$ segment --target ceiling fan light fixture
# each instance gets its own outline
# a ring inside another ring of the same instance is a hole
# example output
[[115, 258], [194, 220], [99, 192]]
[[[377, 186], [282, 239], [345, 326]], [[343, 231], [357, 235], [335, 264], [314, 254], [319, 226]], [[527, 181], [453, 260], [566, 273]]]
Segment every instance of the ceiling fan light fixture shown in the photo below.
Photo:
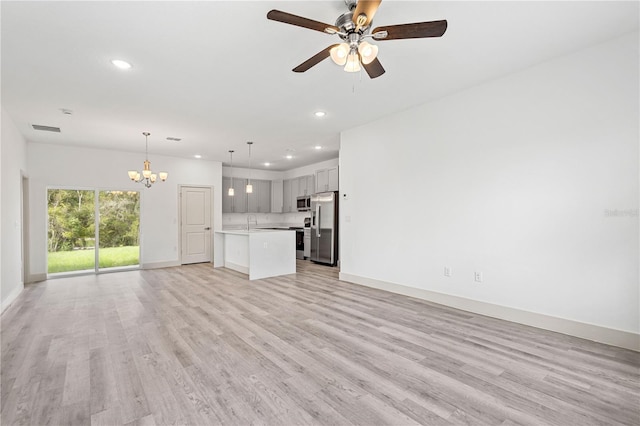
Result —
[[353, 53], [350, 53], [347, 59], [344, 69], [347, 72], [359, 72], [361, 69], [360, 65], [360, 61], [356, 52], [351, 52]]
[[360, 54], [363, 65], [367, 65], [373, 61], [377, 57], [378, 49], [378, 45], [373, 45], [363, 40], [358, 47], [358, 51]]
[[350, 50], [350, 45], [346, 43], [342, 43], [330, 49], [330, 55], [332, 60], [338, 65], [342, 66], [346, 64], [348, 55]]

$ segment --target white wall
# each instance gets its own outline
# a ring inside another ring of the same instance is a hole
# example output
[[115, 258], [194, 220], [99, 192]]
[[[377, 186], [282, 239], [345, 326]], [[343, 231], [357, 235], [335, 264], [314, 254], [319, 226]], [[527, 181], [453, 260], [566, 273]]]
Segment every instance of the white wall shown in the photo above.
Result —
[[224, 165], [222, 173], [226, 177], [230, 177], [232, 173], [234, 178], [246, 178], [251, 177], [251, 179], [264, 180], [273, 180], [282, 179], [283, 173], [284, 172], [276, 171], [233, 167], [233, 169]]
[[[316, 170], [324, 169], [338, 166], [339, 159], [337, 158], [285, 171], [276, 171], [233, 167], [233, 177], [246, 178], [250, 176], [254, 179], [270, 180], [287, 179], [310, 175], [314, 175]], [[231, 168], [226, 166], [223, 169], [223, 176], [230, 176]]]
[[1, 234], [0, 253], [0, 299], [2, 312], [15, 299], [25, 286], [22, 279], [22, 244], [21, 195], [22, 175], [26, 170], [26, 144], [10, 116], [2, 108], [1, 115], [2, 125], [0, 151], [1, 176], [0, 223]]
[[287, 171], [283, 172], [284, 174], [283, 179], [288, 179], [303, 176], [314, 175], [316, 170], [326, 169], [333, 167], [338, 166], [339, 161], [338, 157], [334, 159], [328, 160], [310, 165], [297, 168]]
[[[540, 65], [343, 133], [340, 140], [341, 192], [349, 197], [341, 203], [341, 278], [368, 284], [392, 283], [434, 294], [444, 294], [635, 334], [640, 331], [639, 300], [638, 202], [639, 112], [638, 32]], [[474, 283], [474, 270], [484, 273], [484, 283]], [[454, 276], [445, 279], [443, 267], [450, 266]]]
[[214, 186], [213, 203], [213, 222], [214, 230], [222, 229], [221, 199], [221, 177], [222, 167], [220, 162], [185, 159], [155, 155], [149, 157], [153, 170], [165, 170], [170, 173], [167, 182], [158, 182], [148, 189], [129, 180], [126, 172], [131, 169], [142, 169], [144, 154], [91, 149], [75, 147], [28, 143], [28, 166], [30, 182], [31, 238], [31, 269], [34, 274], [46, 273], [47, 238], [46, 234], [47, 218], [47, 187], [68, 187], [110, 189], [131, 189], [142, 190], [141, 209], [141, 264], [146, 267], [177, 264], [179, 257], [179, 195], [178, 185]]

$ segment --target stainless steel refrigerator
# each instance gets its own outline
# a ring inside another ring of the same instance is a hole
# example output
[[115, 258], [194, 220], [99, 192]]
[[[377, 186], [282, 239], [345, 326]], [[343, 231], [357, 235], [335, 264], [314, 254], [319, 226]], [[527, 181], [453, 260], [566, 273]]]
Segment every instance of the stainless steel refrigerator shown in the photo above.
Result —
[[325, 192], [315, 194], [311, 196], [311, 243], [310, 260], [314, 262], [335, 266], [338, 259], [338, 192]]

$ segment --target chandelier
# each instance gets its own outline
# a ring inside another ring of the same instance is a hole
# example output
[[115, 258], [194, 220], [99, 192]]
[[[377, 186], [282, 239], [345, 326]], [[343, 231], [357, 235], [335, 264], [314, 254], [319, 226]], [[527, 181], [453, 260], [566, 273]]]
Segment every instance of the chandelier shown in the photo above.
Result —
[[148, 161], [148, 136], [151, 134], [148, 132], [141, 133], [145, 136], [145, 156], [144, 167], [142, 173], [135, 170], [128, 170], [128, 176], [132, 181], [142, 183], [145, 187], [149, 188], [156, 182], [158, 175], [162, 182], [165, 182], [168, 176], [168, 172], [159, 172], [157, 175], [153, 173], [150, 167], [150, 161]]

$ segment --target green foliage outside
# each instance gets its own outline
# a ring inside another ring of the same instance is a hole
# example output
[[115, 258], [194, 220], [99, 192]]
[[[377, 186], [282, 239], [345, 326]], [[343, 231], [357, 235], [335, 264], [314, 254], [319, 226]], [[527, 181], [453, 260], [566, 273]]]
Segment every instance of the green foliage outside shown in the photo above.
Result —
[[[69, 272], [70, 271], [94, 270], [95, 250], [91, 249], [81, 250], [50, 252], [48, 255], [48, 269], [49, 273]], [[122, 247], [104, 248], [100, 249], [99, 267], [103, 268], [118, 267], [132, 265], [137, 265], [139, 262], [139, 246], [126, 246]]]
[[100, 248], [111, 247], [136, 246], [139, 245], [139, 192], [103, 191], [99, 195], [100, 222], [99, 234]]
[[95, 227], [94, 220], [95, 198], [94, 191], [74, 190], [48, 190], [48, 214], [49, 218], [48, 241], [48, 252], [66, 251], [78, 248], [92, 247], [94, 245]]
[[[49, 273], [77, 270], [94, 269], [95, 231], [95, 190], [73, 190], [53, 189], [48, 191], [48, 207], [49, 227], [48, 231]], [[100, 268], [138, 264], [140, 196], [138, 192], [108, 191], [99, 191], [99, 226]], [[110, 248], [123, 248], [114, 251]]]

